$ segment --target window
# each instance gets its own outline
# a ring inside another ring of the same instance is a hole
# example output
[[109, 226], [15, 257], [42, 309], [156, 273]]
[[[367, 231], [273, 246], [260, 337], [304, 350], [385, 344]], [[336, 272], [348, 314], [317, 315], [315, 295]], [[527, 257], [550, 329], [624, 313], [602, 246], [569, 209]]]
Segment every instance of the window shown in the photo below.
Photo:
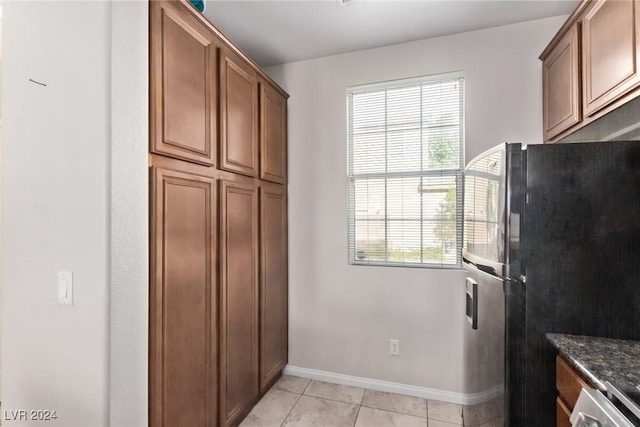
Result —
[[413, 266], [441, 268], [458, 267], [461, 263], [462, 219], [462, 185], [464, 130], [464, 80], [461, 74], [448, 74], [351, 88], [347, 90], [348, 110], [349, 240], [349, 259], [352, 264]]

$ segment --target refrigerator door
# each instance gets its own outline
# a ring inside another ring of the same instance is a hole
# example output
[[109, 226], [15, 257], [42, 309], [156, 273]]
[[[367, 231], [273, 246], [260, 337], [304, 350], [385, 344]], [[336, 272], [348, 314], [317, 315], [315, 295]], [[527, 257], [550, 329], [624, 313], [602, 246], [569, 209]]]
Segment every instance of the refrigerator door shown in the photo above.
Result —
[[501, 277], [519, 276], [519, 224], [520, 200], [522, 176], [521, 172], [522, 154], [520, 144], [502, 144], [480, 155], [471, 161], [466, 168], [464, 179], [464, 216], [463, 257], [468, 263], [472, 263], [482, 270]]
[[476, 396], [476, 404], [482, 407], [478, 409], [484, 418], [476, 421], [486, 422], [493, 426], [504, 426], [504, 420], [503, 410], [504, 406], [505, 375], [504, 371], [505, 359], [505, 298], [502, 279], [478, 269], [472, 265], [465, 263], [464, 267], [466, 275], [465, 283], [468, 301], [465, 314], [467, 321], [464, 332], [464, 376], [466, 393]]
[[526, 426], [548, 426], [555, 424], [555, 392], [554, 359], [557, 352], [545, 338], [548, 332], [639, 340], [640, 336], [640, 203], [640, 142], [616, 142], [532, 145], [527, 147], [526, 162], [527, 191], [522, 234], [522, 249], [526, 270], [525, 382], [526, 386]]

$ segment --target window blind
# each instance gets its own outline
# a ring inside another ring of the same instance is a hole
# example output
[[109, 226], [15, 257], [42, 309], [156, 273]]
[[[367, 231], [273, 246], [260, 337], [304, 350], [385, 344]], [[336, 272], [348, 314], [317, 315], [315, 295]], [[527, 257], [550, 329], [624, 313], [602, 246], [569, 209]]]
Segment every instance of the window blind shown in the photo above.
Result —
[[464, 117], [464, 80], [462, 76], [449, 74], [352, 88], [347, 90], [348, 114], [349, 234], [348, 239], [350, 264], [417, 266], [443, 268], [460, 266], [462, 234], [462, 192]]

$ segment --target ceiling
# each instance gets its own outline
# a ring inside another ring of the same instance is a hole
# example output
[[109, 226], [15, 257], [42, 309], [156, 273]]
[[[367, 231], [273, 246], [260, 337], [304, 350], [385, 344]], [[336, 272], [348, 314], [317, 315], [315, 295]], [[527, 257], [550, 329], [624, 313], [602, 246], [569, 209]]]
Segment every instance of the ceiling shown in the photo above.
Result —
[[291, 0], [287, 1], [255, 0], [207, 0], [205, 15], [226, 35], [262, 67], [359, 50], [383, 46], [547, 17], [570, 14], [578, 4], [579, 0], [385, 0], [352, 0], [344, 6], [336, 0]]

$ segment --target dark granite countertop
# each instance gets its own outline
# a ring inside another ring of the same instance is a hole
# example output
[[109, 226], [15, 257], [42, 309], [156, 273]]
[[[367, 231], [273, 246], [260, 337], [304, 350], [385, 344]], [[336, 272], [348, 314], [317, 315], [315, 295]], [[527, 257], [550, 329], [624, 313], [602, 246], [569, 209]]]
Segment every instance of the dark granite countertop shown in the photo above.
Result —
[[572, 365], [598, 388], [605, 389], [604, 382], [608, 381], [614, 385], [626, 390], [634, 389], [640, 385], [640, 341], [632, 341], [593, 337], [562, 334], [548, 333], [546, 337]]

